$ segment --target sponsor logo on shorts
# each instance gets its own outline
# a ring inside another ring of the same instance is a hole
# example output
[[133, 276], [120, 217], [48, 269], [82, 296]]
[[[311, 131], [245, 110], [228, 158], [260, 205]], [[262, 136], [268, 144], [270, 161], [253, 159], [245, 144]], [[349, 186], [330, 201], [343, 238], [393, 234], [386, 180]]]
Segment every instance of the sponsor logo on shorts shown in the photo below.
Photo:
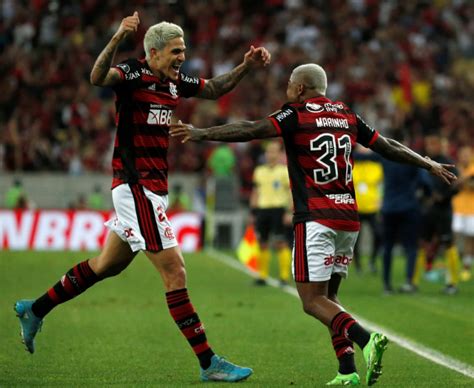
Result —
[[130, 238], [130, 237], [134, 236], [133, 229], [131, 228], [127, 228], [125, 229], [124, 230], [124, 234], [126, 238]]
[[171, 227], [166, 227], [165, 230], [164, 234], [169, 240], [173, 240], [175, 237], [173, 231]]
[[351, 263], [352, 260], [353, 259], [345, 255], [339, 255], [335, 256], [333, 255], [329, 255], [331, 256], [327, 256], [324, 260], [324, 265], [327, 266], [335, 264], [348, 265]]
[[167, 218], [162, 206], [158, 206], [157, 209], [158, 215], [158, 219], [160, 223], [161, 223], [167, 220]]

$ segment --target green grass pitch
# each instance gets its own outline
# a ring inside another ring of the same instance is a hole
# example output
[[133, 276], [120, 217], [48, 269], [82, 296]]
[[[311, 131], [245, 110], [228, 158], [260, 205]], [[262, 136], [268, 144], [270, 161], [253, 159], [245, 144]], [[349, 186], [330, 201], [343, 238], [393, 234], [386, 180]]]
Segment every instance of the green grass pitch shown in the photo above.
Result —
[[[15, 299], [39, 296], [74, 264], [90, 256], [86, 253], [57, 252], [52, 253], [0, 251], [0, 387], [22, 386], [91, 387], [115, 386], [120, 387], [182, 387], [199, 385], [198, 365], [191, 350], [172, 320], [167, 309], [160, 277], [144, 255], [139, 255], [127, 270], [118, 277], [106, 280], [79, 297], [57, 308], [48, 316], [36, 342], [37, 351], [33, 356], [23, 350], [19, 335], [19, 325], [12, 309]], [[281, 387], [290, 386], [309, 387], [322, 386], [336, 375], [337, 364], [327, 331], [321, 324], [303, 313], [299, 301], [293, 296], [271, 287], [256, 288], [249, 277], [201, 253], [186, 256], [189, 289], [192, 301], [206, 327], [209, 342], [216, 352], [239, 364], [253, 367], [254, 375], [243, 385], [259, 387]], [[440, 294], [441, 284], [422, 283], [422, 292], [414, 296], [398, 295], [382, 297], [379, 277], [353, 274], [342, 285], [340, 296], [349, 311], [415, 341], [474, 366], [474, 282], [461, 284], [461, 293], [450, 297]], [[384, 372], [376, 386], [429, 387], [474, 386], [474, 380], [424, 359], [392, 343], [384, 357]], [[398, 259], [395, 271], [396, 280], [402, 281], [403, 263]], [[364, 371], [361, 352], [357, 350], [357, 364], [362, 376]], [[212, 388], [229, 385], [212, 383]]]

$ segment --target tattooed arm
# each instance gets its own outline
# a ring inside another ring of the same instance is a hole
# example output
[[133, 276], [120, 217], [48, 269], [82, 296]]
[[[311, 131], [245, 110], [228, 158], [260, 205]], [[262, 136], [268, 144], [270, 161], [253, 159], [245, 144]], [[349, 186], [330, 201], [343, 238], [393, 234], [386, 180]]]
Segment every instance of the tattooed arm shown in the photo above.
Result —
[[432, 174], [439, 177], [449, 184], [453, 183], [457, 179], [455, 175], [447, 169], [455, 166], [447, 164], [441, 164], [427, 157], [423, 157], [406, 146], [393, 139], [387, 138], [379, 135], [375, 142], [369, 147], [374, 151], [378, 153], [387, 159], [394, 161], [412, 165], [426, 169]]
[[139, 23], [138, 13], [135, 11], [133, 15], [125, 18], [122, 21], [119, 28], [112, 38], [98, 57], [94, 65], [90, 75], [90, 81], [93, 85], [102, 86], [112, 86], [122, 81], [122, 79], [118, 70], [111, 68], [117, 48], [120, 42], [130, 33], [137, 30]]
[[265, 66], [270, 63], [271, 55], [266, 49], [262, 47], [256, 48], [252, 45], [249, 51], [244, 56], [244, 61], [239, 65], [229, 72], [206, 81], [204, 88], [197, 94], [197, 97], [207, 99], [216, 99], [232, 90], [249, 71], [259, 66]]
[[267, 119], [256, 121], [239, 121], [219, 126], [204, 128], [195, 128], [191, 125], [179, 122], [170, 126], [170, 133], [172, 137], [183, 137], [182, 142], [192, 141], [209, 140], [228, 142], [244, 142], [255, 139], [274, 137], [278, 136], [277, 131], [271, 121]]

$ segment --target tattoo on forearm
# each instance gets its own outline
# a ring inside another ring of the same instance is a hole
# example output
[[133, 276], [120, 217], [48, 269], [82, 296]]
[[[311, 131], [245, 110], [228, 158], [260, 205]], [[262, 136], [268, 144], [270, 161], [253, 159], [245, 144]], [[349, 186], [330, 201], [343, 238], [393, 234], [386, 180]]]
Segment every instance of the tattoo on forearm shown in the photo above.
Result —
[[200, 97], [210, 99], [216, 99], [228, 92], [231, 91], [246, 74], [248, 72], [248, 68], [241, 64], [229, 72], [213, 78], [207, 81], [203, 89], [200, 93]]
[[211, 140], [229, 142], [242, 142], [257, 139], [277, 136], [277, 132], [269, 120], [264, 119], [259, 121], [251, 122], [253, 121], [241, 121], [214, 127], [207, 128], [201, 131], [200, 132], [200, 139], [205, 140]]
[[94, 64], [93, 68], [91, 72], [91, 81], [95, 84], [103, 84], [103, 83], [107, 76], [110, 68], [113, 62], [114, 57], [118, 46], [118, 41], [112, 39], [103, 50], [98, 57]]
[[429, 168], [429, 163], [420, 155], [414, 151], [404, 145], [393, 139], [385, 138], [383, 141], [377, 142], [377, 146], [374, 150], [379, 153], [386, 158], [393, 161], [409, 164], [415, 165], [419, 167], [425, 168]]

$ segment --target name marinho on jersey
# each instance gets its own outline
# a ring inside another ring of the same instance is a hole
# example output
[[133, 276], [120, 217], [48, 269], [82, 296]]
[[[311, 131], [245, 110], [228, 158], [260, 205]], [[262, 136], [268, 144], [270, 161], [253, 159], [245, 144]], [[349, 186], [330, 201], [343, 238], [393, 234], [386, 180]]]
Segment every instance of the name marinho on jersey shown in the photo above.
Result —
[[316, 123], [317, 127], [330, 127], [345, 128], [349, 128], [348, 120], [347, 119], [337, 118], [330, 118], [322, 117], [320, 118], [316, 118]]

